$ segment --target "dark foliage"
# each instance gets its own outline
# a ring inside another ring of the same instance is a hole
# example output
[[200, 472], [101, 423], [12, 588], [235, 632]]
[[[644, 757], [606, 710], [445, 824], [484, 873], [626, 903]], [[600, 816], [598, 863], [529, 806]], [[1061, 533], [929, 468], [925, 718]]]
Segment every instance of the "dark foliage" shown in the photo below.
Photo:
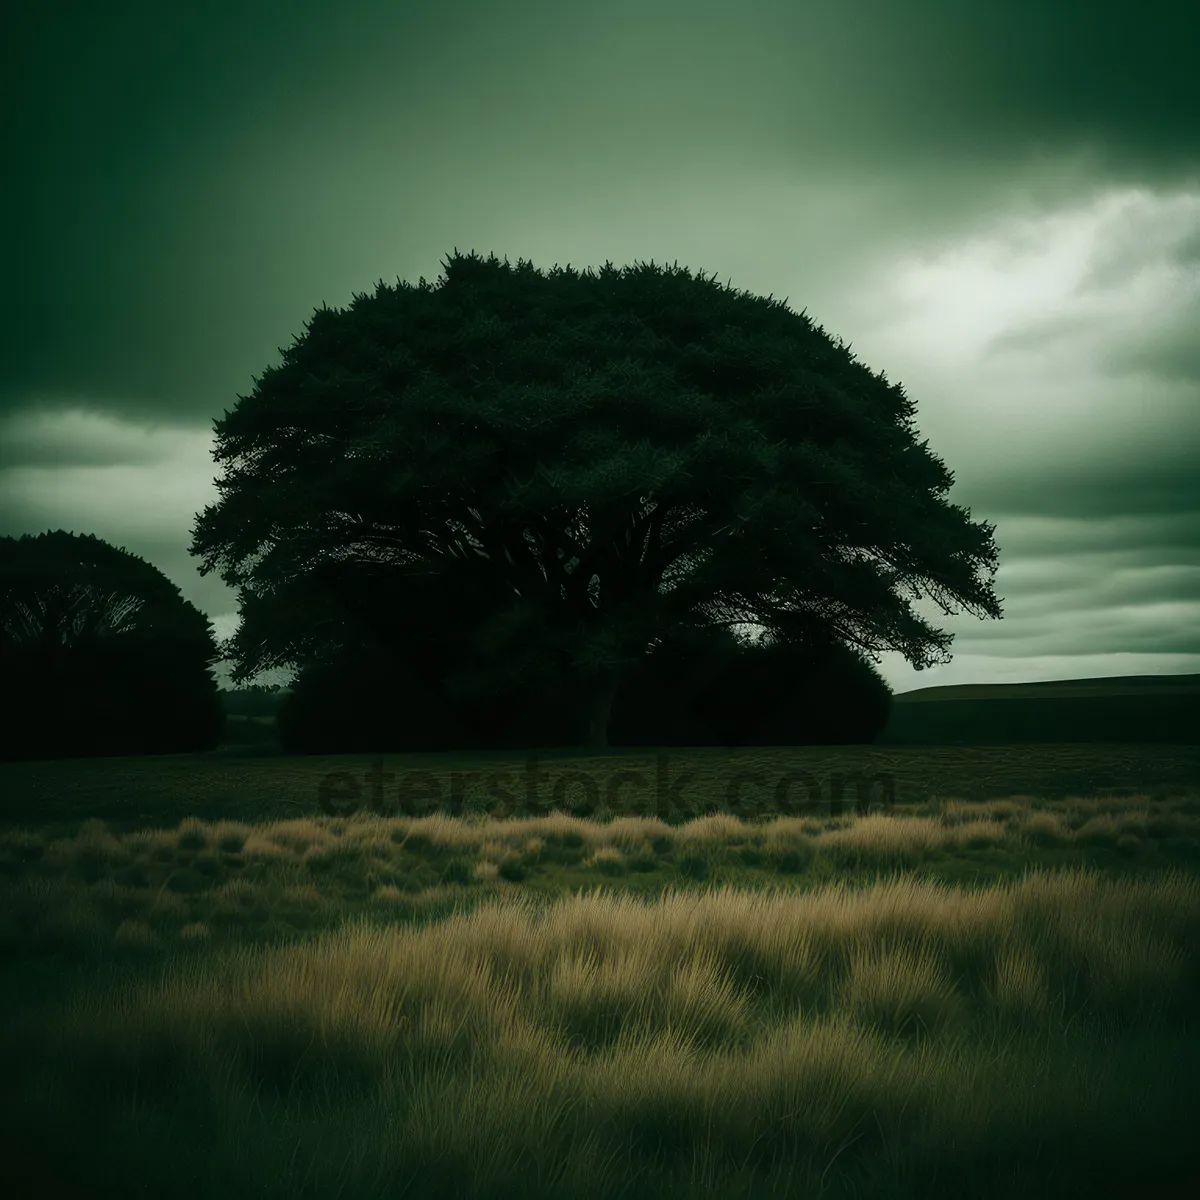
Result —
[[885, 682], [863, 657], [840, 645], [738, 644], [731, 635], [711, 636], [666, 640], [624, 681], [614, 706], [610, 734], [613, 744], [701, 746], [859, 744], [873, 743], [887, 723], [893, 698]]
[[549, 736], [546, 744], [569, 744], [554, 741], [555, 707], [539, 690], [508, 686], [477, 697], [452, 696], [446, 682], [455, 666], [481, 661], [476, 634], [507, 600], [497, 578], [492, 589], [464, 559], [449, 558], [432, 567], [409, 573], [381, 570], [374, 564], [326, 562], [314, 571], [311, 582], [318, 604], [339, 614], [339, 622], [327, 630], [325, 649], [310, 656], [276, 713], [280, 751], [301, 754], [496, 748], [524, 745], [529, 737]]
[[360, 647], [312, 663], [300, 671], [276, 714], [276, 731], [280, 751], [285, 754], [335, 754], [468, 749], [473, 743], [472, 733], [401, 655], [382, 646]]
[[[892, 699], [887, 685], [863, 658], [839, 645], [743, 644], [724, 629], [666, 637], [623, 682], [613, 707], [609, 739], [613, 746], [716, 746], [870, 744], [888, 722]], [[423, 676], [402, 653], [375, 645], [309, 667], [298, 679], [295, 694], [284, 699], [277, 722], [282, 753], [314, 754], [562, 747], [581, 744], [568, 680], [527, 689], [510, 688], [493, 696], [467, 701], [447, 698], [442, 677], [431, 670]]]
[[698, 716], [719, 732], [720, 744], [749, 746], [863, 744], [873, 743], [888, 722], [893, 697], [884, 680], [862, 656], [846, 646], [832, 645], [816, 651], [803, 647], [786, 644], [750, 647], [697, 705]]
[[9, 693], [22, 699], [5, 723], [0, 755], [4, 760], [193, 752], [213, 749], [218, 744], [224, 721], [217, 686], [209, 668], [220, 658], [211, 624], [157, 568], [137, 557], [91, 536], [60, 531], [0, 540], [0, 656]]
[[[983, 616], [1000, 617], [1000, 607], [980, 570], [995, 571], [993, 530], [944, 498], [954, 477], [913, 430], [913, 401], [786, 303], [738, 292], [678, 267], [539, 271], [455, 252], [437, 286], [380, 285], [344, 310], [316, 310], [304, 334], [215, 427], [222, 499], [197, 517], [191, 550], [238, 592], [243, 621], [228, 647], [236, 683], [275, 666], [313, 664], [369, 639], [422, 656], [426, 642], [454, 660], [445, 684], [457, 703], [482, 703], [489, 738], [513, 691], [573, 709], [571, 738], [602, 747], [620, 685], [661, 631], [709, 623], [755, 624], [786, 642], [801, 622], [866, 655], [893, 649], [921, 668], [952, 641], [911, 611], [922, 589]], [[723, 710], [712, 715], [730, 737], [763, 737], [761, 695], [757, 658], [725, 690], [750, 692], [751, 723]], [[430, 596], [446, 608], [433, 619], [449, 639], [424, 632]]]
[[702, 632], [686, 631], [662, 638], [641, 664], [625, 677], [614, 701], [610, 727], [610, 741], [615, 745], [664, 745], [687, 746], [714, 745], [713, 733], [697, 715], [696, 706], [741, 655], [741, 645], [731, 632], [721, 628]]
[[401, 650], [378, 644], [344, 648], [307, 666], [298, 673], [291, 692], [282, 699], [275, 718], [279, 750], [285, 754], [340, 754], [550, 747], [579, 744], [573, 711], [561, 702], [566, 684], [551, 690], [509, 688], [497, 694], [471, 699], [450, 698], [444, 685], [450, 656], [440, 655], [426, 642]]

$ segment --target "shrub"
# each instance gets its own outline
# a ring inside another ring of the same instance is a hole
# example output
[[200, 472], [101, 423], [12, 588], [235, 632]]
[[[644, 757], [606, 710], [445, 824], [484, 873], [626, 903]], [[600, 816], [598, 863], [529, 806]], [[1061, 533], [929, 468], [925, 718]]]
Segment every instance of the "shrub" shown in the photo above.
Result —
[[701, 634], [684, 632], [665, 639], [623, 680], [614, 703], [610, 732], [612, 744], [711, 746], [833, 744], [862, 744], [874, 742], [889, 721], [892, 702], [891, 690], [872, 665], [853, 650], [810, 635], [810, 642], [744, 645], [725, 630]]

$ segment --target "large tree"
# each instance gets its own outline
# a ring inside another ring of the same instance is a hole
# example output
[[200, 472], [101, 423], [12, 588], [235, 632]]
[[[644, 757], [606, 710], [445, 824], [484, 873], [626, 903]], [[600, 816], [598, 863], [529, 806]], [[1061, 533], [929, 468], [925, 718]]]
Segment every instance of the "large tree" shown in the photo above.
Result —
[[0, 757], [8, 760], [86, 755], [188, 752], [216, 747], [223, 719], [216, 682], [210, 671], [221, 655], [210, 621], [153, 565], [92, 535], [77, 535], [60, 530], [33, 536], [0, 538], [0, 661], [12, 704], [4, 723]]
[[677, 268], [536, 269], [454, 252], [438, 285], [380, 284], [342, 311], [323, 306], [236, 408], [215, 423], [219, 500], [197, 517], [191, 551], [239, 592], [243, 623], [227, 647], [237, 683], [269, 667], [313, 659], [332, 643], [353, 640], [360, 621], [325, 583], [364, 570], [394, 580], [392, 618], [398, 643], [421, 630], [420, 595], [446, 592], [436, 581], [464, 572], [492, 612], [467, 631], [450, 686], [454, 695], [484, 695], [510, 685], [572, 680], [581, 742], [602, 746], [619, 679], [661, 638], [677, 630], [756, 625], [779, 639], [812, 629], [871, 655], [895, 649], [921, 670], [953, 641], [913, 614], [909, 601], [926, 589], [947, 613], [954, 601], [982, 616], [1002, 615], [989, 583], [998, 559], [991, 528], [944, 500], [954, 476], [912, 431], [913, 402], [800, 313]]

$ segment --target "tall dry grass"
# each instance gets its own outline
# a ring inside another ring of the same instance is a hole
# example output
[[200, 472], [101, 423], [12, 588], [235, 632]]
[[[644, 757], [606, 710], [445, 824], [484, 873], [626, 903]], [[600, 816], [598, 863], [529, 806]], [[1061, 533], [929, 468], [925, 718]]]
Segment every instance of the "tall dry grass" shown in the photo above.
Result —
[[[722, 813], [682, 828], [628, 819], [605, 826], [560, 815], [522, 822], [313, 818], [251, 827], [184, 820], [178, 828], [117, 836], [93, 821], [65, 840], [20, 831], [3, 839], [8, 949], [111, 952], [111, 972], [10, 1022], [3, 1040], [4, 1069], [24, 1098], [5, 1115], [28, 1156], [69, 1136], [85, 1159], [137, 1162], [145, 1177], [174, 1194], [444, 1195], [609, 1196], [748, 1195], [791, 1179], [792, 1194], [1014, 1195], [1047, 1185], [1045, 1162], [1054, 1161], [1056, 1195], [1084, 1194], [1091, 1183], [1163, 1189], [1183, 1142], [1197, 1062], [1193, 1020], [1200, 1005], [1200, 879], [1180, 869], [1111, 879], [1089, 862], [1133, 837], [1152, 859], [1156, 845], [1185, 846], [1197, 834], [1194, 808], [1131, 802], [944, 804], [922, 814], [744, 825]], [[952, 887], [915, 873], [929, 859], [1075, 853], [1080, 864], [1062, 871], [1032, 867], [998, 885]], [[698, 890], [682, 877], [645, 896], [620, 889], [645, 863], [711, 879], [748, 851], [764, 886], [723, 883]], [[424, 924], [407, 919], [427, 880], [449, 908]], [[876, 869], [869, 886], [817, 879], [821, 865]], [[309, 933], [290, 940], [245, 941], [238, 932], [262, 923]], [[522, 887], [519, 872], [558, 871], [557, 892]], [[311, 922], [332, 906], [339, 925], [313, 934]], [[437, 872], [453, 863], [460, 883], [448, 888]], [[571, 869], [584, 885], [564, 892]]]

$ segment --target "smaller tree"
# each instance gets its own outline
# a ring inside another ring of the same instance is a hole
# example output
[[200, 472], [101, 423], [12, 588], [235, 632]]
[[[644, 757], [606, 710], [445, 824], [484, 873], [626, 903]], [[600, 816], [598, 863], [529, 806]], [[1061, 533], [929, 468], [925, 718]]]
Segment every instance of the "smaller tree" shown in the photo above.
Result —
[[799, 643], [770, 642], [748, 647], [697, 706], [701, 716], [725, 733], [722, 744], [745, 746], [867, 744], [874, 742], [886, 725], [891, 712], [892, 694], [886, 683], [870, 663], [850, 647], [832, 642], [823, 646]]
[[647, 657], [646, 663], [625, 682], [614, 707], [612, 731], [613, 744], [697, 746], [863, 744], [874, 741], [888, 721], [892, 695], [886, 683], [862, 656], [831, 640], [744, 642], [723, 629], [685, 633], [665, 640]]
[[100, 755], [180, 753], [216, 748], [224, 718], [211, 668], [221, 657], [210, 621], [154, 566], [91, 535], [77, 535], [60, 530], [33, 536], [0, 538], [0, 659], [11, 691], [22, 699], [20, 711], [9, 719], [0, 756], [6, 760]]
[[739, 659], [744, 645], [733, 632], [721, 626], [711, 629], [685, 629], [659, 639], [644, 661], [623, 680], [614, 702], [609, 738], [613, 745], [648, 746], [686, 746], [713, 745], [712, 734], [695, 710], [698, 703]]

